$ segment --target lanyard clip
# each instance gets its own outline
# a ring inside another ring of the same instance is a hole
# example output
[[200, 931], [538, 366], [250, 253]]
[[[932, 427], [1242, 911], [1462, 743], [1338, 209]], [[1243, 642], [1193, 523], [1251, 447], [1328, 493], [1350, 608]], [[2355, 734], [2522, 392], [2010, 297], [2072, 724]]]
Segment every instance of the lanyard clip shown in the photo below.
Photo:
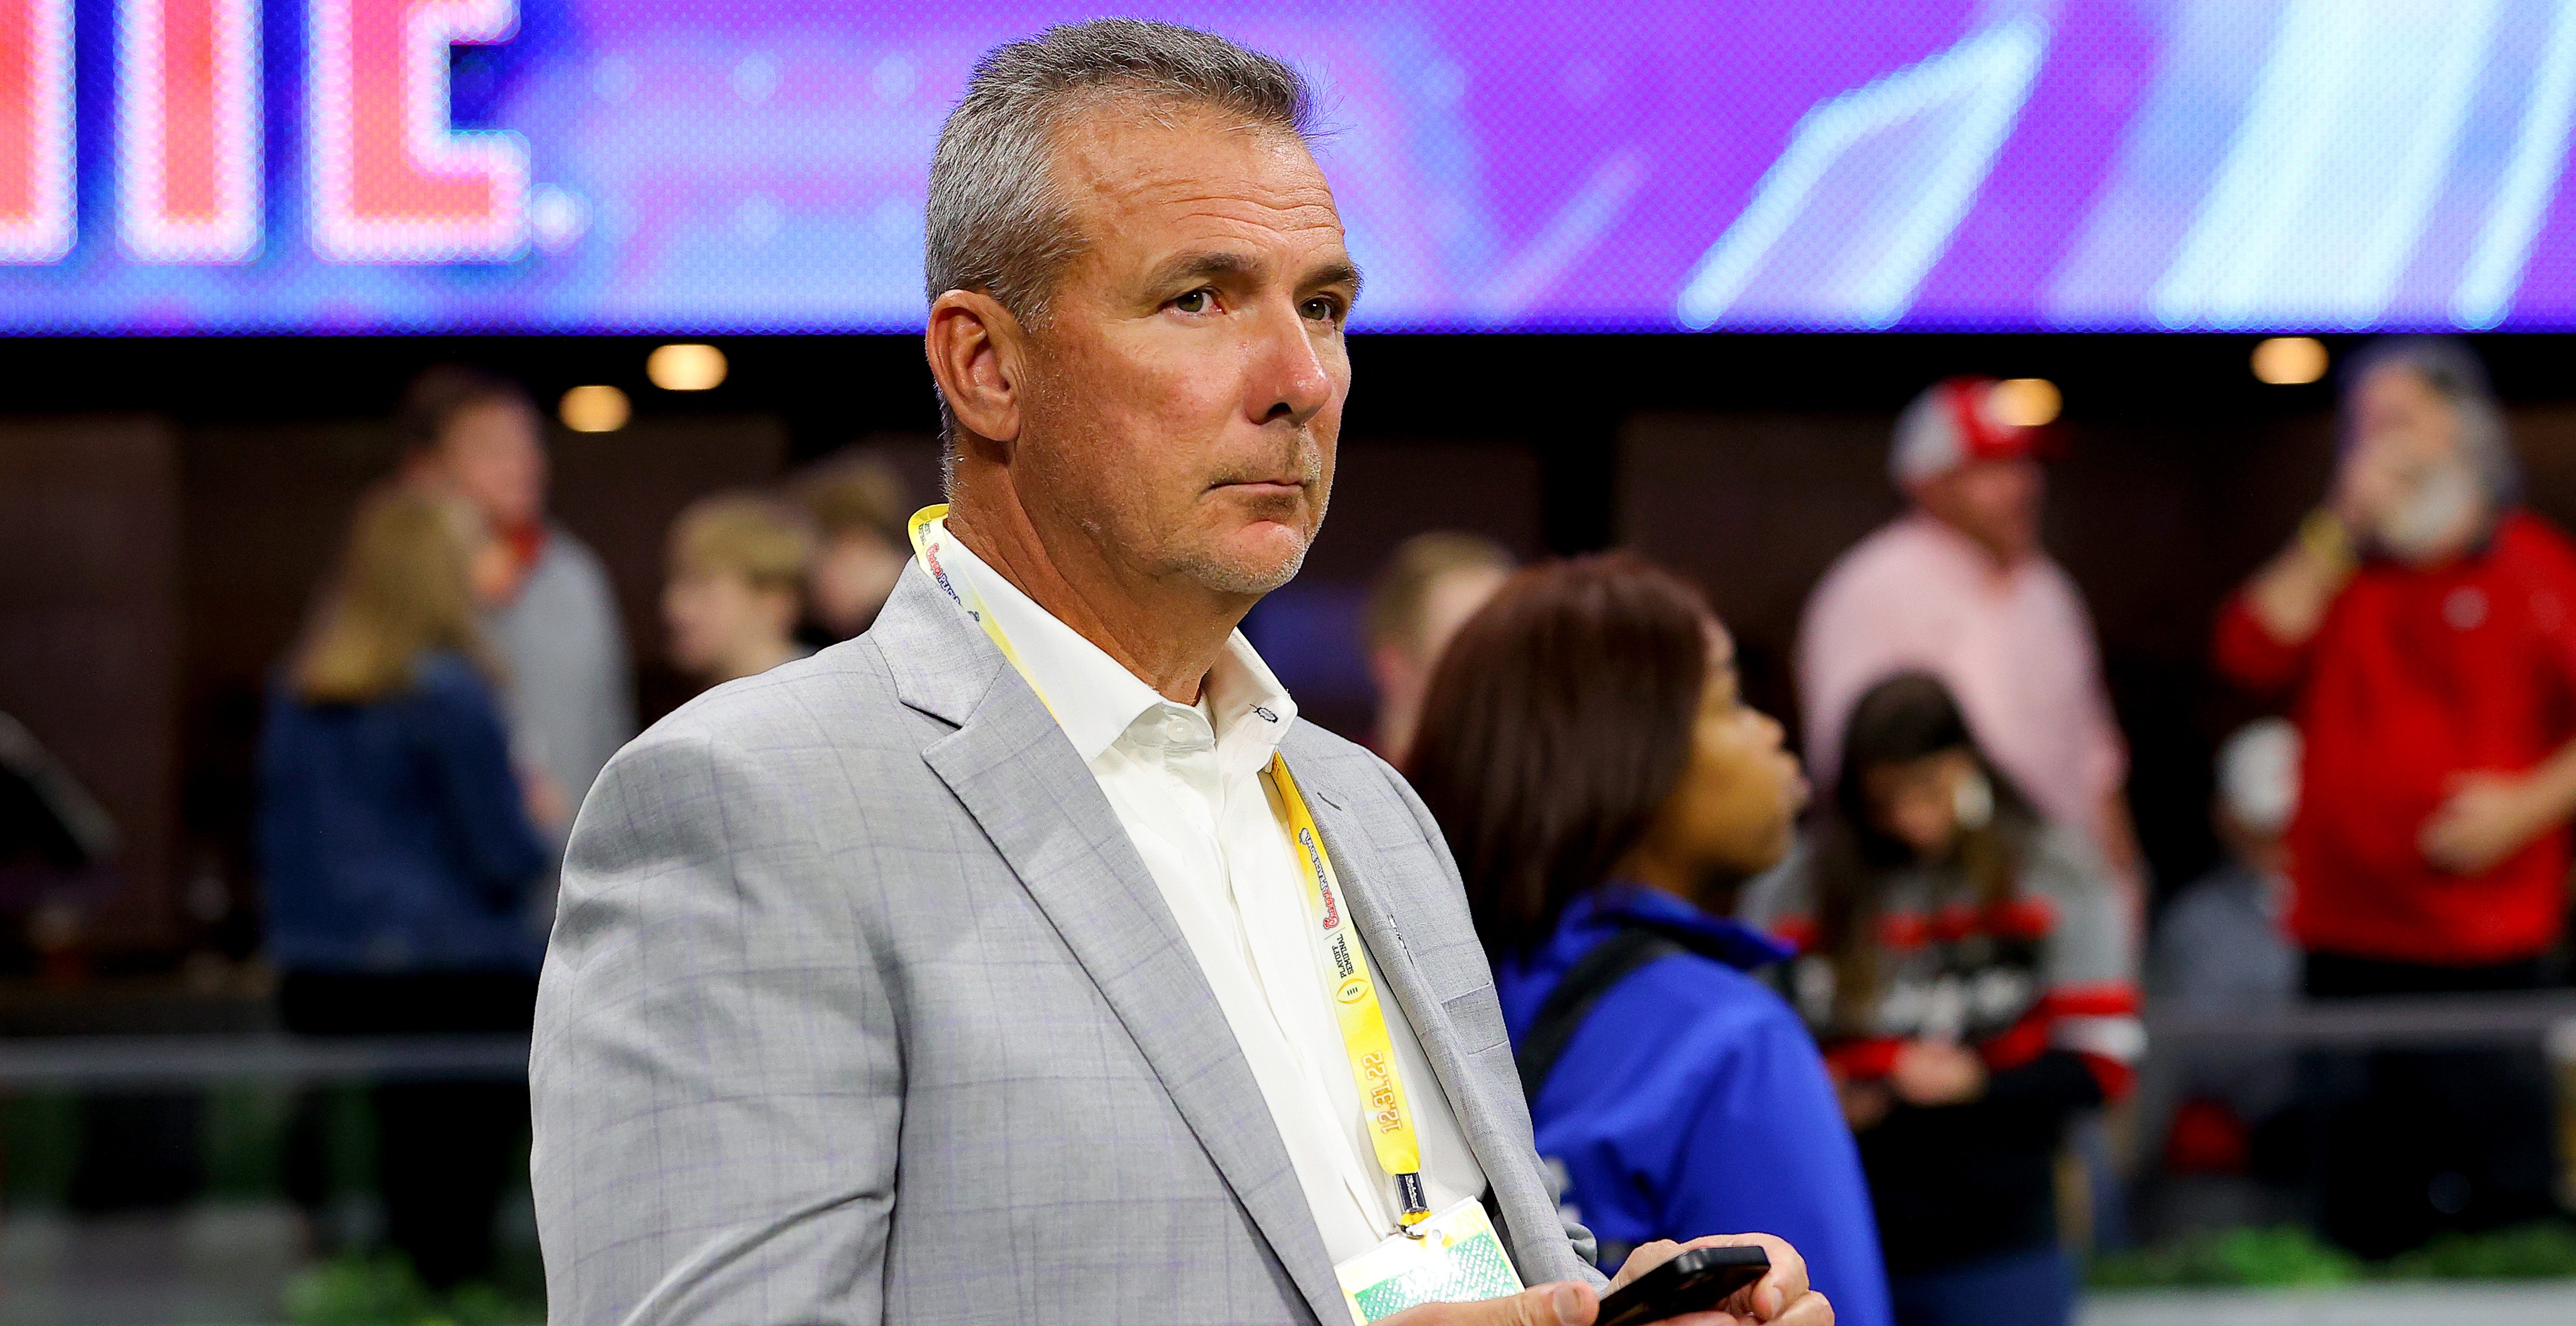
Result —
[[1398, 1172], [1394, 1176], [1404, 1207], [1398, 1232], [1417, 1241], [1426, 1237], [1426, 1225], [1431, 1215], [1427, 1202], [1427, 1193], [1419, 1171]]

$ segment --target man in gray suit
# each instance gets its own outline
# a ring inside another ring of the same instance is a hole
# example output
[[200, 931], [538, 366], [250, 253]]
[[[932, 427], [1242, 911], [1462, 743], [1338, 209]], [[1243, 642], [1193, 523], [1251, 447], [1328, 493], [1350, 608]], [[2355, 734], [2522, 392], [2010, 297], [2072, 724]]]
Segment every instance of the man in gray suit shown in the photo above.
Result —
[[[1358, 286], [1329, 190], [1305, 144], [1306, 88], [1284, 64], [1188, 29], [1113, 19], [1061, 29], [990, 53], [938, 141], [929, 199], [927, 354], [948, 416], [951, 509], [919, 525], [920, 558], [866, 636], [694, 700], [618, 755], [581, 811], [537, 1019], [535, 1184], [555, 1318], [581, 1323], [1322, 1323], [1349, 1319], [1336, 1268], [1410, 1250], [1415, 1220], [1491, 1220], [1530, 1291], [1483, 1302], [1420, 1306], [1384, 1319], [1408, 1326], [1582, 1326], [1597, 1310], [1589, 1236], [1565, 1228], [1538, 1162], [1487, 966], [1440, 833], [1401, 778], [1368, 752], [1308, 725], [1234, 627], [1256, 599], [1294, 574], [1323, 515], [1350, 372], [1342, 328]], [[1831, 1326], [1795, 1252], [1772, 1238], [1772, 1274], [1702, 1321]], [[1623, 1280], [1675, 1255], [1665, 1243], [1632, 1258]]]

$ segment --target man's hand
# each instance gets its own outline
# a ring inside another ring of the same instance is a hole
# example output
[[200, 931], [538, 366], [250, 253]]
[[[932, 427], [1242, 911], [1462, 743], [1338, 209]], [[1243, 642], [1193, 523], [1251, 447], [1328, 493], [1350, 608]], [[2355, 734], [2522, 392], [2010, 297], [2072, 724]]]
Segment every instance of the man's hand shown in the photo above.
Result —
[[1935, 1107], [1968, 1103], [1983, 1095], [1988, 1080], [1985, 1065], [1974, 1052], [1949, 1041], [1919, 1040], [1907, 1042], [1898, 1054], [1887, 1081], [1898, 1098], [1916, 1107]]
[[[1832, 1326], [1834, 1315], [1829, 1301], [1809, 1288], [1804, 1261], [1789, 1244], [1768, 1235], [1707, 1236], [1684, 1245], [1662, 1240], [1639, 1247], [1611, 1283], [1614, 1291], [1687, 1249], [1710, 1246], [1760, 1245], [1771, 1259], [1771, 1270], [1763, 1279], [1736, 1294], [1720, 1310], [1668, 1319], [1676, 1326], [1754, 1326], [1759, 1322], [1782, 1326]], [[1515, 1296], [1475, 1303], [1424, 1305], [1382, 1319], [1377, 1326], [1590, 1326], [1597, 1318], [1600, 1297], [1589, 1285], [1563, 1282], [1534, 1287]]]
[[2526, 777], [2488, 773], [2464, 775], [2456, 781], [2451, 795], [2422, 827], [2418, 844], [2427, 861], [2444, 870], [2463, 875], [2481, 874], [2520, 850], [2556, 822], [2555, 806], [2545, 804]]
[[1704, 1247], [1761, 1246], [1769, 1258], [1770, 1270], [1762, 1279], [1739, 1291], [1720, 1306], [1722, 1310], [1669, 1319], [1681, 1326], [1752, 1326], [1756, 1323], [1780, 1323], [1784, 1326], [1833, 1326], [1833, 1309], [1824, 1296], [1811, 1290], [1804, 1260], [1789, 1243], [1767, 1234], [1709, 1235], [1682, 1244], [1662, 1239], [1637, 1247], [1611, 1282], [1612, 1293], [1685, 1251]]

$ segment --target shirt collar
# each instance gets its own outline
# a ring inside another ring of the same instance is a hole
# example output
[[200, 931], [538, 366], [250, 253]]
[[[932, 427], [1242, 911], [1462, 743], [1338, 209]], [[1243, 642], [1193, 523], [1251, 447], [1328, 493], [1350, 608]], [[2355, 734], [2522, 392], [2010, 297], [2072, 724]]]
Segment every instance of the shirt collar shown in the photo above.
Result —
[[[943, 519], [924, 530], [926, 539], [936, 541], [941, 561], [952, 577], [963, 574], [1017, 653], [1031, 683], [1038, 690], [1086, 764], [1095, 761], [1124, 735], [1139, 716], [1159, 706], [1173, 704], [1109, 655], [1040, 606], [958, 540], [947, 535]], [[1265, 761], [1294, 720], [1297, 708], [1279, 680], [1239, 631], [1233, 632], [1204, 682], [1201, 698], [1222, 751], [1249, 741]]]

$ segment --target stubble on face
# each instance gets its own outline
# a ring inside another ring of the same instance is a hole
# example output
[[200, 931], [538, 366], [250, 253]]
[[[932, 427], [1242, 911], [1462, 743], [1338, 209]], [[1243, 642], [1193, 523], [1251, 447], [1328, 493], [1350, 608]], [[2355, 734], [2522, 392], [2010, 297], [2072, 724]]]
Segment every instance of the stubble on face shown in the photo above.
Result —
[[1290, 534], [1284, 549], [1269, 553], [1233, 549], [1223, 542], [1181, 537], [1163, 551], [1169, 570], [1189, 577], [1211, 590], [1236, 595], [1262, 595], [1281, 587], [1297, 575], [1325, 515], [1329, 500], [1328, 474], [1323, 450], [1311, 427], [1300, 426], [1289, 436], [1290, 450], [1274, 464], [1217, 476], [1211, 486], [1216, 490], [1260, 481], [1256, 476], [1286, 473], [1298, 476], [1297, 491], [1235, 496], [1234, 507], [1249, 519], [1273, 523]]
[[[1076, 121], [1059, 146], [1056, 169], [1086, 242], [1059, 281], [1044, 320], [1030, 327], [1025, 418], [1012, 463], [1023, 502], [1050, 507], [1109, 558], [1148, 578], [1185, 581], [1220, 595], [1258, 597], [1294, 578], [1326, 511], [1348, 366], [1338, 323], [1302, 319], [1299, 282], [1348, 264], [1329, 190], [1302, 143], [1278, 130], [1234, 127], [1208, 114], [1121, 113], [1113, 104]], [[1207, 314], [1180, 313], [1169, 301], [1198, 287], [1157, 274], [1192, 254], [1218, 261]]]

